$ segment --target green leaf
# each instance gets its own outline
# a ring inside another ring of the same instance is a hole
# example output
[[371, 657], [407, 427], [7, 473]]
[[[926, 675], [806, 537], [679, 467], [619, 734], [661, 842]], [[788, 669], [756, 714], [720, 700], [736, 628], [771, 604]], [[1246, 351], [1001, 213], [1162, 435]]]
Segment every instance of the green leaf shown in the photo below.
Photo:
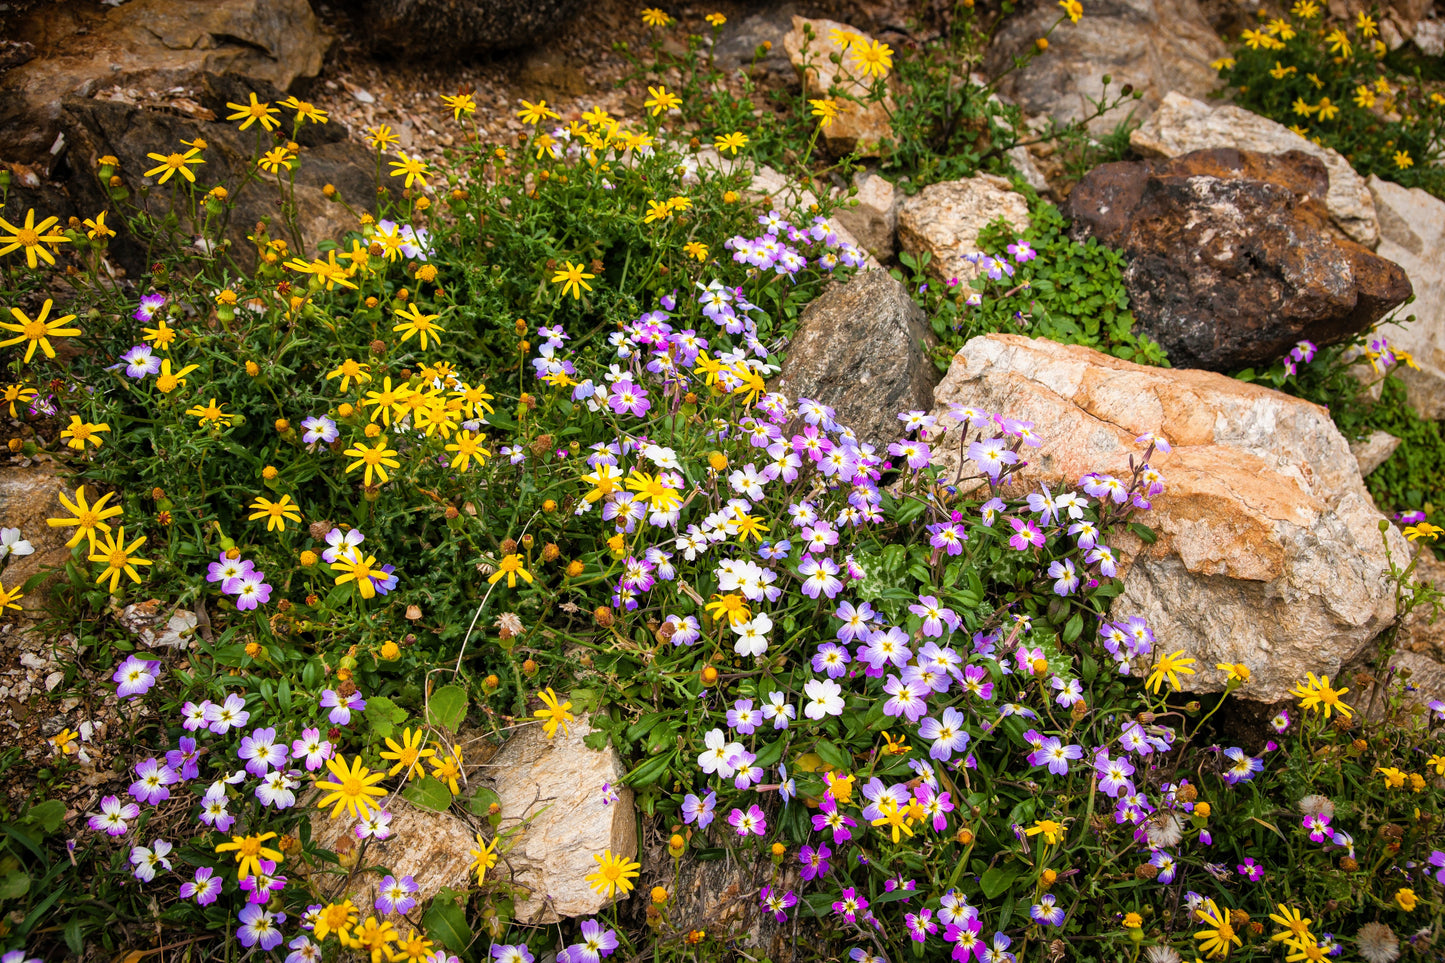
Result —
[[1154, 544], [1157, 540], [1158, 536], [1151, 527], [1138, 522], [1131, 522], [1130, 529], [1146, 544]]
[[845, 771], [851, 766], [851, 759], [845, 752], [829, 741], [821, 740], [816, 745], [814, 750], [824, 762], [840, 771]]
[[422, 808], [438, 812], [446, 811], [453, 798], [447, 786], [432, 776], [426, 776], [411, 784], [402, 794], [408, 801]]
[[473, 936], [467, 922], [464, 910], [454, 902], [437, 897], [430, 905], [424, 915], [422, 923], [425, 931], [431, 938], [440, 942], [450, 951], [459, 954], [465, 952], [473, 940]]
[[589, 733], [582, 741], [586, 747], [595, 751], [600, 751], [606, 748], [608, 741], [608, 733], [600, 730]]
[[378, 696], [367, 700], [367, 706], [362, 714], [379, 740], [392, 737], [396, 730], [396, 722], [393, 717], [393, 711], [399, 708], [389, 698]]
[[26, 821], [40, 828], [42, 832], [48, 834], [56, 832], [63, 823], [66, 808], [64, 803], [58, 800], [47, 800], [31, 807], [25, 814]]
[[447, 729], [455, 730], [465, 718], [468, 706], [468, 699], [466, 689], [457, 685], [448, 685], [432, 693], [427, 705], [427, 718], [429, 723]]
[[0, 900], [16, 899], [24, 895], [29, 891], [31, 883], [30, 876], [21, 870], [15, 870], [0, 876]]
[[1018, 864], [1009, 864], [1004, 866], [996, 866], [986, 871], [981, 878], [980, 882], [981, 888], [985, 896], [990, 899], [995, 899], [1008, 890], [1019, 875], [1020, 871]]
[[469, 805], [470, 810], [474, 815], [484, 817], [488, 815], [490, 806], [494, 804], [500, 804], [499, 795], [493, 790], [484, 786], [479, 786], [472, 795]]
[[1084, 621], [1081, 613], [1075, 613], [1068, 621], [1065, 626], [1061, 637], [1063, 642], [1070, 643], [1079, 638], [1082, 632]]

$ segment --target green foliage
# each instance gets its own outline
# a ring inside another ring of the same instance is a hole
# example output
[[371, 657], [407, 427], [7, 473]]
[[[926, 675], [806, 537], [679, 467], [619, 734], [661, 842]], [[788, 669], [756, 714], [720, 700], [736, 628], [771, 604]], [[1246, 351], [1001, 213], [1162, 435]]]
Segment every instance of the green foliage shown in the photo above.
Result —
[[[969, 284], [929, 284], [921, 299], [942, 342], [936, 360], [944, 371], [957, 348], [976, 335], [992, 332], [1016, 333], [1094, 348], [1141, 364], [1168, 365], [1164, 349], [1146, 336], [1135, 334], [1123, 279], [1124, 255], [1090, 238], [1083, 244], [1070, 239], [1063, 217], [1053, 204], [1036, 196], [1030, 206], [1031, 227], [1018, 235], [1003, 218], [980, 234], [980, 249], [1004, 261], [1012, 272], [991, 281], [984, 264]], [[1018, 240], [1026, 240], [1037, 257], [1020, 262], [1007, 248]], [[923, 266], [905, 254], [901, 260], [913, 271], [915, 284], [924, 285]], [[975, 270], [965, 262], [956, 268], [965, 278]]]
[[1234, 100], [1241, 106], [1293, 128], [1309, 139], [1339, 151], [1362, 176], [1371, 174], [1445, 197], [1445, 169], [1439, 162], [1445, 155], [1445, 91], [1440, 90], [1440, 58], [1417, 63], [1388, 55], [1378, 33], [1376, 9], [1360, 13], [1354, 21], [1334, 22], [1324, 19], [1315, 0], [1298, 0], [1290, 12], [1243, 33], [1220, 73], [1231, 86]]

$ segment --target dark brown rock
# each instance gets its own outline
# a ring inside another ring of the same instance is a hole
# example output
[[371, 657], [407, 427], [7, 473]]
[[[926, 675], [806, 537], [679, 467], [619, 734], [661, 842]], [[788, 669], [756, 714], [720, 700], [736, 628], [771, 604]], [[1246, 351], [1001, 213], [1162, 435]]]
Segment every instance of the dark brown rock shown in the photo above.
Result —
[[1331, 223], [1324, 202], [1329, 177], [1319, 160], [1297, 151], [1274, 155], [1221, 149], [1195, 152], [1170, 160], [1105, 164], [1089, 173], [1073, 190], [1067, 206], [1076, 240], [1091, 236], [1124, 252], [1130, 260], [1124, 276], [1138, 330], [1161, 343], [1175, 365], [1225, 371], [1274, 362], [1302, 338], [1321, 344], [1336, 343], [1365, 330], [1411, 295], [1411, 285], [1402, 268], [1343, 236]]
[[359, 12], [354, 21], [364, 28], [364, 38], [378, 55], [429, 62], [465, 59], [495, 51], [523, 47], [556, 33], [581, 6], [580, 0], [352, 0]]
[[117, 7], [73, 3], [41, 5], [15, 16], [9, 29], [0, 31], [6, 40], [21, 41], [34, 52], [29, 59], [0, 72], [0, 156], [11, 162], [49, 163], [59, 128], [61, 104], [67, 97], [87, 96], [113, 88], [146, 94], [196, 82], [201, 73], [237, 73], [267, 81], [285, 90], [298, 78], [317, 75], [330, 44], [307, 0], [131, 0]]
[[[199, 137], [205, 141], [204, 164], [194, 169], [201, 194], [215, 185], [227, 187], [234, 205], [226, 232], [232, 256], [246, 270], [255, 263], [255, 249], [246, 239], [260, 219], [271, 219], [270, 236], [286, 238], [294, 250], [298, 240], [283, 227], [279, 194], [272, 178], [242, 184], [256, 154], [259, 124], [242, 133], [234, 122], [209, 121], [133, 104], [86, 98], [68, 98], [61, 119], [69, 147], [65, 186], [77, 209], [88, 217], [101, 210], [116, 210], [117, 203], [96, 179], [97, 161], [107, 155], [118, 157], [129, 200], [160, 217], [170, 208], [171, 185], [157, 186], [143, 174], [157, 165], [146, 154], [184, 150], [179, 143]], [[341, 199], [358, 211], [375, 207], [375, 158], [365, 147], [347, 139], [345, 128], [335, 122], [324, 125], [303, 124], [296, 137], [301, 149], [295, 180], [301, 246], [310, 254], [318, 242], [359, 226], [342, 204], [326, 198], [321, 191], [327, 183], [336, 187]], [[284, 95], [265, 81], [231, 75], [206, 75], [189, 92], [201, 109], [221, 119], [229, 113], [226, 102], [246, 103], [250, 92], [273, 104]], [[145, 267], [146, 250], [124, 231], [111, 243], [110, 255], [132, 273]], [[263, 150], [273, 146], [271, 134], [260, 136]], [[195, 225], [186, 223], [179, 233], [195, 232]]]
[[901, 435], [898, 412], [931, 407], [932, 391], [940, 376], [927, 354], [936, 341], [920, 308], [912, 301], [903, 285], [883, 270], [862, 271], [843, 284], [835, 284], [805, 309], [781, 372], [772, 387], [792, 398], [806, 397], [835, 408], [837, 422], [853, 429], [858, 439], [881, 448]]

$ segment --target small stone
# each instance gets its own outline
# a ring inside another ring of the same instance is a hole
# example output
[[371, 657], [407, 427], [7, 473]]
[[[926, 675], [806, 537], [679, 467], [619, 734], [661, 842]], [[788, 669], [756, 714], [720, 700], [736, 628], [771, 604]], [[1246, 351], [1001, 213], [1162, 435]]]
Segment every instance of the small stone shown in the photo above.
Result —
[[904, 197], [889, 180], [875, 174], [861, 173], [853, 179], [858, 192], [850, 201], [843, 192], [839, 192], [840, 203], [834, 215], [836, 221], [849, 230], [862, 247], [881, 260], [886, 260], [893, 256], [899, 209]]
[[898, 240], [901, 247], [915, 257], [930, 255], [927, 272], [939, 280], [946, 281], [963, 273], [962, 256], [979, 251], [978, 235], [996, 219], [1003, 217], [1019, 232], [1027, 230], [1030, 224], [1027, 199], [1014, 191], [1009, 180], [992, 174], [979, 174], [970, 178], [932, 184], [904, 202], [898, 218]]
[[1357, 462], [1362, 476], [1367, 476], [1387, 460], [1401, 444], [1401, 439], [1382, 430], [1377, 429], [1364, 439], [1358, 441], [1350, 442], [1349, 447]]
[[353, 98], [359, 102], [365, 104], [375, 104], [376, 98], [367, 89], [358, 87], [351, 91]]
[[[809, 19], [794, 15], [792, 29], [783, 39], [783, 45], [810, 98], [824, 98], [834, 86], [861, 101], [869, 99], [877, 81], [857, 67], [851, 49], [837, 40], [851, 34], [853, 44], [866, 45], [875, 42], [873, 37], [847, 24], [827, 19]], [[856, 153], [863, 157], [879, 156], [881, 142], [892, 137], [890, 117], [897, 107], [890, 94], [886, 93], [881, 102], [861, 103], [837, 98], [839, 113], [821, 135], [824, 142], [835, 154]], [[834, 64], [832, 57], [836, 55], [842, 62]], [[811, 38], [804, 32], [811, 28]]]

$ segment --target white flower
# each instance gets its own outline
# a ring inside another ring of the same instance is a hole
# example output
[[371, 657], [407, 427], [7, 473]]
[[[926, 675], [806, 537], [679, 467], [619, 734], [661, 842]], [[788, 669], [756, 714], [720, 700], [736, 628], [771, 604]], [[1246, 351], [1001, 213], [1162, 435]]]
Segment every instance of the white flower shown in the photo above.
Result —
[[674, 449], [659, 446], [654, 444], [646, 447], [642, 454], [660, 468], [673, 471], [681, 471], [682, 467], [678, 460]]
[[22, 556], [33, 554], [35, 550], [29, 542], [21, 538], [21, 531], [17, 528], [0, 528], [0, 559], [9, 555]]
[[714, 728], [707, 733], [704, 740], [706, 749], [698, 758], [698, 764], [704, 773], [718, 775], [723, 778], [731, 778], [735, 773], [735, 768], [730, 764], [730, 760], [746, 747], [739, 743], [727, 743], [725, 735], [721, 729]]
[[811, 700], [804, 710], [804, 715], [813, 720], [820, 720], [826, 716], [840, 716], [844, 706], [841, 686], [831, 680], [821, 679], [811, 679], [804, 685], [804, 692]]
[[738, 655], [759, 657], [767, 651], [769, 645], [768, 634], [774, 625], [767, 613], [759, 613], [752, 619], [732, 628], [738, 637], [734, 647]]

